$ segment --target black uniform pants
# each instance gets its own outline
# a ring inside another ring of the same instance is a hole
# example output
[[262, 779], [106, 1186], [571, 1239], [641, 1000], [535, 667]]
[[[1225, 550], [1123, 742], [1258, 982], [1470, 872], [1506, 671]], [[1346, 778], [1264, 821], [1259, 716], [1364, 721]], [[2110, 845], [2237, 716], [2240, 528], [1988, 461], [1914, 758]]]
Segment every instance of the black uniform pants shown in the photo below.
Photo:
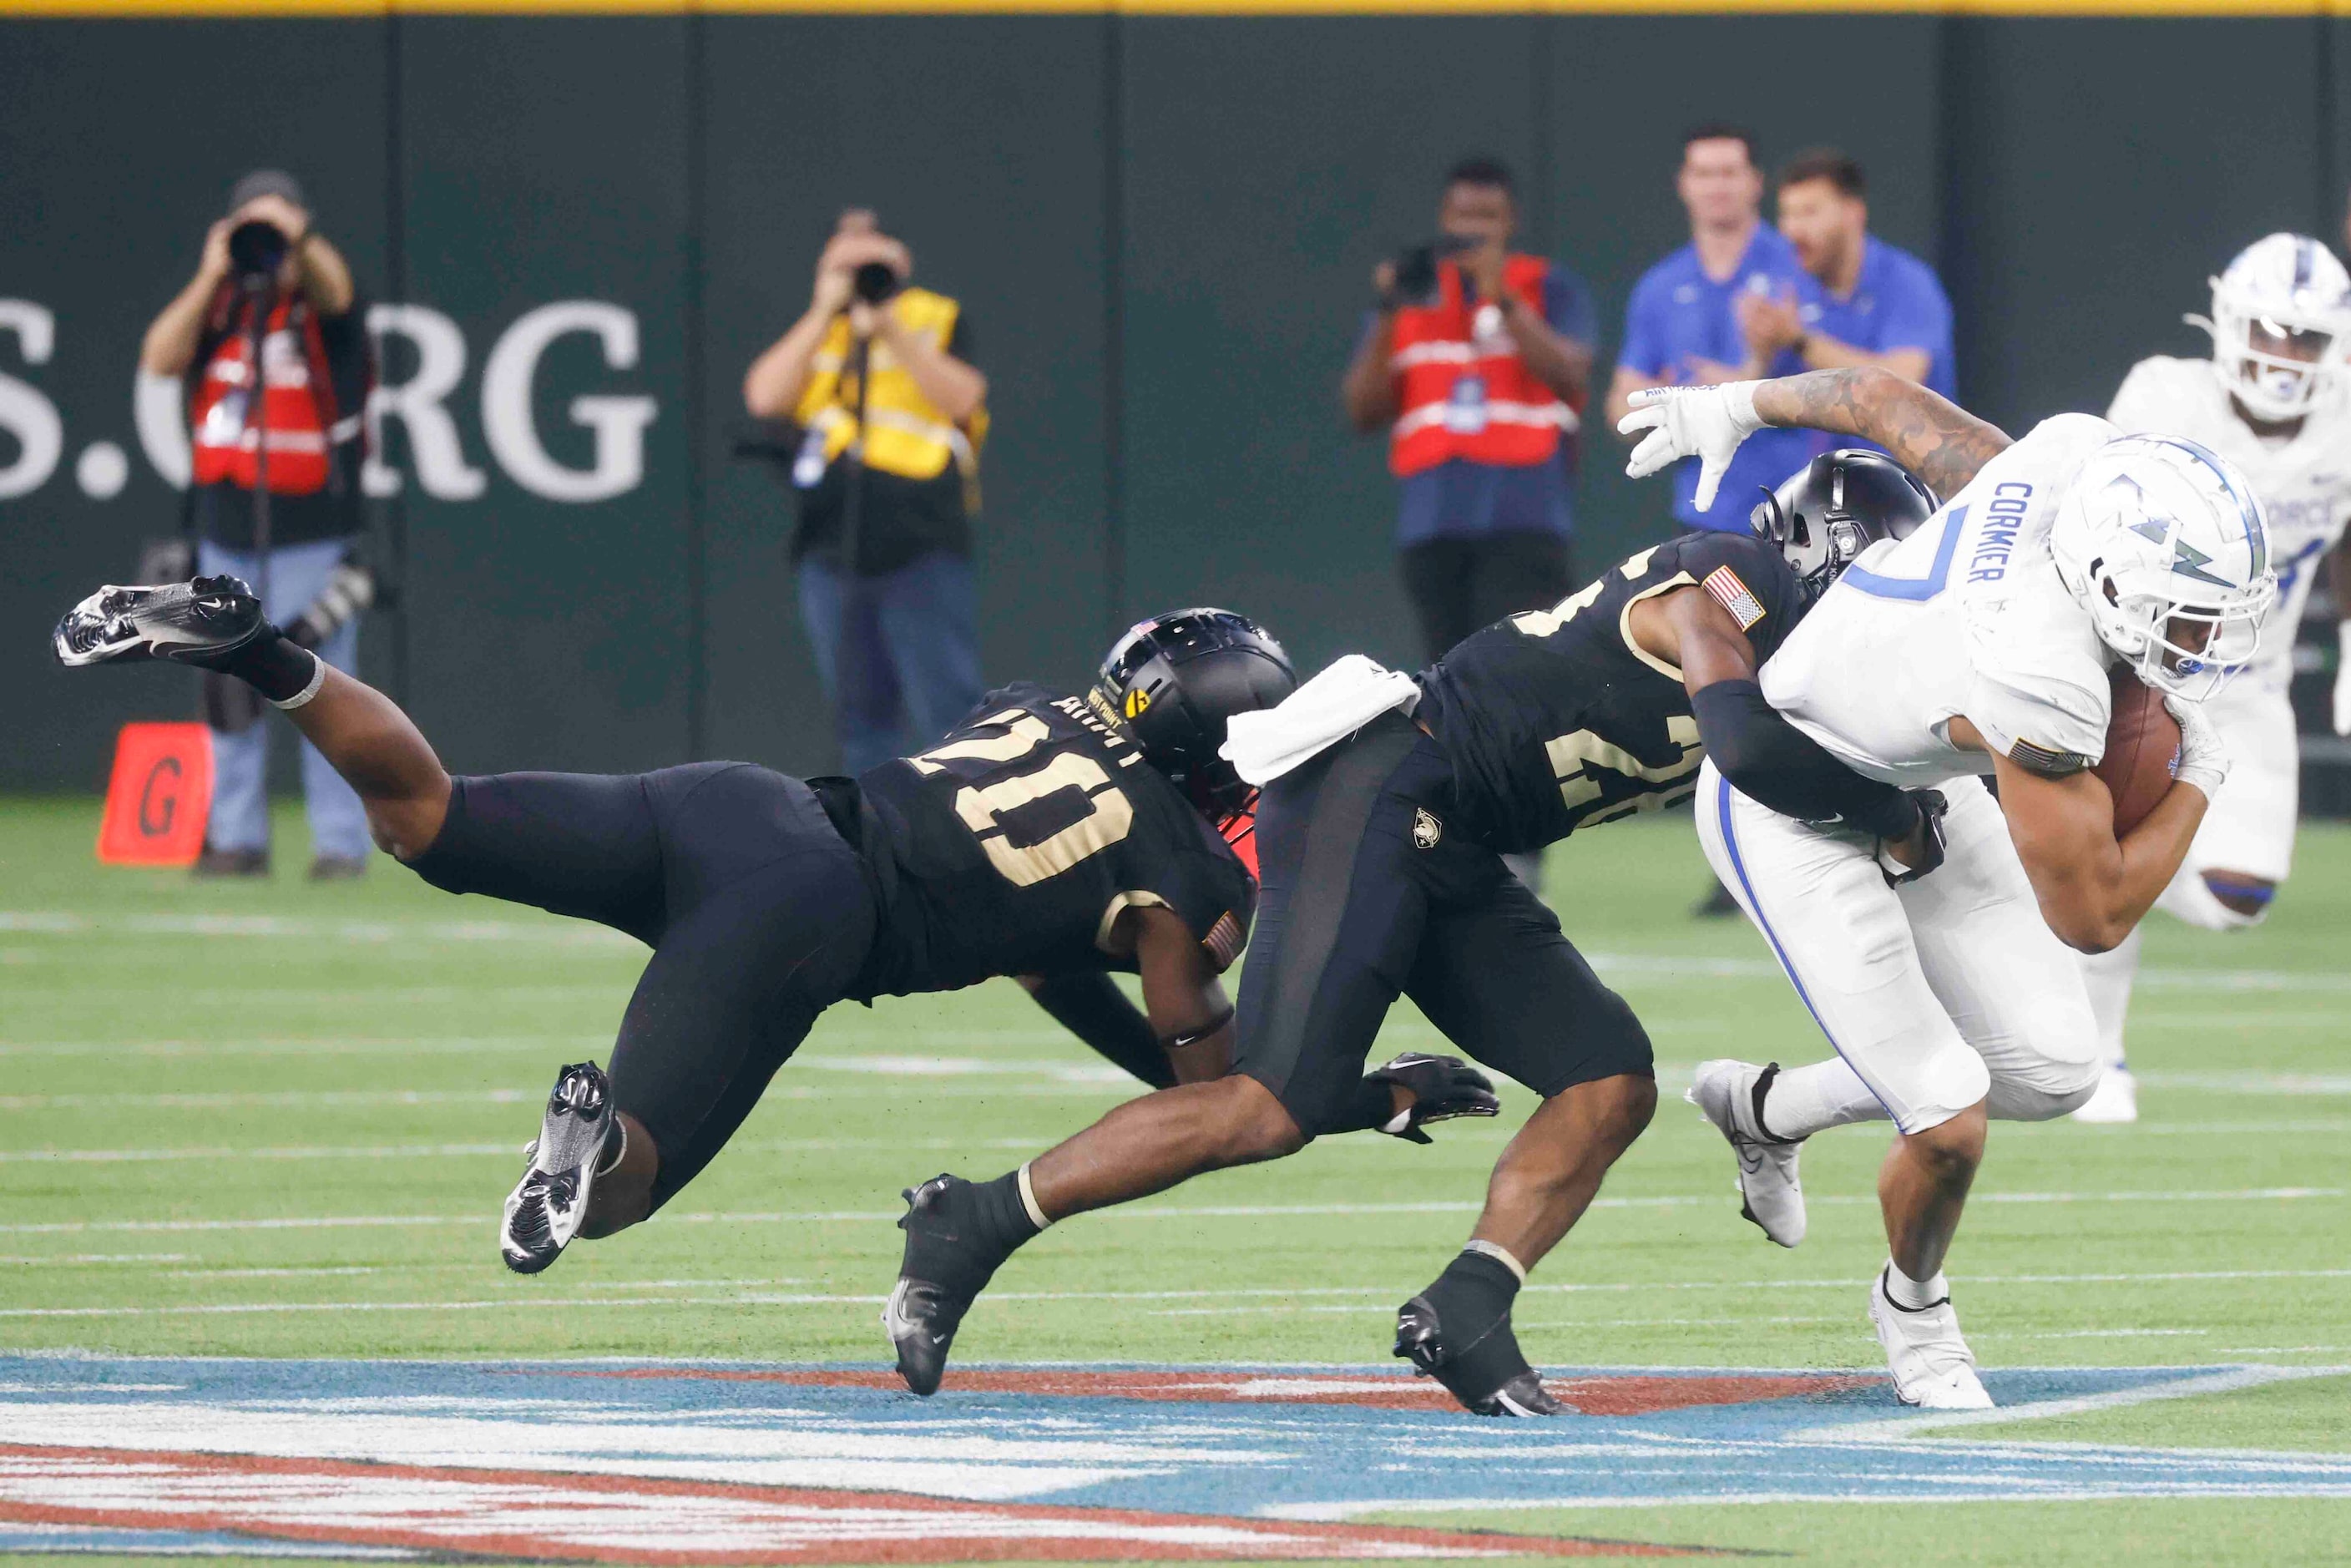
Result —
[[1337, 1128], [1389, 1006], [1404, 993], [1467, 1055], [1549, 1097], [1576, 1084], [1614, 1075], [1653, 1073], [1650, 1041], [1628, 1005], [1604, 985], [1566, 939], [1553, 914], [1509, 872], [1497, 853], [1452, 831], [1450, 761], [1437, 743], [1393, 713], [1264, 789], [1256, 815], [1262, 894], [1239, 996], [1235, 1068], [1266, 1084], [1309, 1138]]
[[653, 1200], [656, 1208], [693, 1178], [728, 1140], [822, 1011], [852, 986], [872, 947], [878, 913], [859, 854], [836, 829], [806, 783], [752, 765], [719, 761], [624, 776], [522, 773], [455, 779], [444, 829], [412, 867], [431, 884], [453, 893], [477, 893], [603, 924], [648, 943], [654, 950], [624, 1014], [608, 1067], [615, 1103], [646, 1127], [661, 1152]]

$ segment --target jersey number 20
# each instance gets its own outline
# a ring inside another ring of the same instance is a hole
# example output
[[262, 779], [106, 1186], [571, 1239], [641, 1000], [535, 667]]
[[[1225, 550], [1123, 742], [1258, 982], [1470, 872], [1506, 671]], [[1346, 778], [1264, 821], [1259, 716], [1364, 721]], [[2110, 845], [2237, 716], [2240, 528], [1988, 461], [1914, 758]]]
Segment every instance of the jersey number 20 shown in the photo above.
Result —
[[[953, 801], [957, 815], [974, 833], [994, 867], [1016, 885], [1028, 886], [1068, 870], [1087, 857], [1124, 839], [1133, 826], [1133, 806], [1104, 768], [1093, 758], [1074, 751], [1057, 752], [1042, 767], [1018, 768], [1052, 734], [1044, 721], [1019, 709], [1008, 709], [970, 727], [977, 731], [1000, 731], [951, 743], [908, 760], [925, 776], [946, 772], [963, 782]], [[1016, 842], [1006, 821], [1007, 814], [1064, 791], [1075, 791], [1087, 813], [1033, 843]]]

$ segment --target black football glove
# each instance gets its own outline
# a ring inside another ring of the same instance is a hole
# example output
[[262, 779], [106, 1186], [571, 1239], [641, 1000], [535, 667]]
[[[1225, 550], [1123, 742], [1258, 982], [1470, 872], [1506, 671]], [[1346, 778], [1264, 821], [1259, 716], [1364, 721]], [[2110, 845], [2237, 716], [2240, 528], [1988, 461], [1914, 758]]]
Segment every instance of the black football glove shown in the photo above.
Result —
[[1918, 809], [1919, 821], [1912, 834], [1923, 852], [1916, 866], [1905, 866], [1889, 852], [1886, 840], [1878, 841], [1876, 861], [1889, 888], [1926, 877], [1944, 863], [1947, 847], [1944, 822], [1949, 808], [1947, 799], [1939, 789], [1919, 789], [1905, 791]]
[[1378, 1130], [1424, 1145], [1433, 1141], [1421, 1128], [1426, 1124], [1464, 1116], [1492, 1117], [1499, 1114], [1499, 1102], [1489, 1079], [1476, 1067], [1456, 1057], [1406, 1051], [1367, 1075], [1369, 1081], [1405, 1087], [1414, 1097], [1412, 1104]]

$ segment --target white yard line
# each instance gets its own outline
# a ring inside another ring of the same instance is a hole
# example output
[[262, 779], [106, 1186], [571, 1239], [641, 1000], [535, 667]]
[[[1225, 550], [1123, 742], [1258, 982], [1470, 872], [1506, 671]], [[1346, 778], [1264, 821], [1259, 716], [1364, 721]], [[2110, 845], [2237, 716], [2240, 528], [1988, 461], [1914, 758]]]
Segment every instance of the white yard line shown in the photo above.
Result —
[[[91, 1220], [0, 1224], [0, 1234], [78, 1234], [106, 1231], [192, 1231], [491, 1224], [488, 1214], [423, 1216], [317, 1216], [196, 1220]], [[1130, 1206], [1098, 1212], [1097, 1219], [1249, 1218], [1478, 1213], [1481, 1205], [1473, 1201], [1435, 1200], [1426, 1202], [1234, 1206]], [[2283, 1187], [2216, 1191], [2164, 1192], [2153, 1190], [2101, 1193], [1988, 1192], [1972, 1195], [1975, 1204], [2055, 1204], [2105, 1202], [2262, 1202], [2344, 1197], [2345, 1188]], [[896, 1219], [902, 1209], [802, 1211], [696, 1211], [664, 1213], [665, 1223], [780, 1224], [864, 1222]], [[1708, 1194], [1595, 1198], [1590, 1207], [1603, 1211], [1726, 1206], [1727, 1196]], [[420, 1145], [342, 1153], [393, 1155], [445, 1147], [512, 1153], [507, 1145]], [[1819, 1205], [1865, 1206], [1877, 1200], [1864, 1194], [1816, 1196], [1808, 1201]], [[2290, 1273], [2275, 1275], [2110, 1276], [2115, 1277], [2305, 1277]], [[2306, 1277], [2333, 1277], [2331, 1270]]]
[[[1573, 1496], [1546, 1498], [1487, 1497], [1272, 1505], [1258, 1511], [1258, 1517], [1302, 1522], [1337, 1522], [1366, 1515], [1463, 1514], [1476, 1520], [1499, 1511], [1678, 1508], [1797, 1503], [1814, 1510], [1831, 1501], [1813, 1492], [1747, 1492], [1696, 1496], [1617, 1497]], [[1998, 1490], [1928, 1490], [1912, 1493], [1856, 1492], [1834, 1497], [1834, 1506], [1902, 1504], [1951, 1504], [2019, 1501], [2020, 1494], [2012, 1488]], [[2295, 1484], [2199, 1487], [2196, 1495], [2306, 1500], [2317, 1496], [2351, 1495], [2351, 1483], [2338, 1490]], [[2116, 1486], [2033, 1487], [2029, 1501], [2147, 1500], [2147, 1490]]]
[[[137, 936], [215, 938], [263, 937], [378, 945], [393, 942], [479, 943], [498, 942], [607, 946], [643, 950], [635, 940], [592, 922], [494, 918], [455, 921], [435, 919], [327, 920], [273, 915], [228, 915], [160, 911], [95, 915], [66, 910], [0, 910], [0, 931], [54, 937]], [[1594, 968], [1615, 976], [1672, 980], [1697, 977], [1750, 980], [1779, 978], [1779, 966], [1760, 956], [1597, 951], [1584, 954]], [[2137, 983], [2147, 988], [2327, 993], [2351, 992], [2351, 975], [2199, 967], [2145, 969]]]
[[[381, 1312], [525, 1309], [542, 1312], [579, 1307], [696, 1306], [869, 1306], [883, 1302], [885, 1295], [826, 1292], [748, 1292], [708, 1297], [574, 1297], [552, 1303], [542, 1293], [519, 1291], [506, 1298], [472, 1301], [207, 1303], [162, 1306], [41, 1307], [0, 1309], [0, 1318], [128, 1317], [306, 1312]], [[1350, 1297], [1393, 1301], [1396, 1286], [1375, 1285], [1353, 1287], [1278, 1287], [1134, 1291], [991, 1291], [987, 1298], [999, 1302], [1214, 1301]], [[2351, 1269], [2303, 1270], [2232, 1270], [2052, 1275], [1969, 1276], [1970, 1288], [1999, 1284], [2062, 1284], [2259, 1279], [2351, 1279]], [[1610, 1283], [1529, 1284], [1521, 1293], [1635, 1293], [1647, 1291], [1852, 1290], [1855, 1279], [1824, 1280], [1639, 1281]], [[2318, 1375], [2316, 1369], [2290, 1369], [2296, 1375]]]
[[1994, 1409], [1920, 1414], [1886, 1421], [1807, 1428], [1788, 1435], [1788, 1441], [1844, 1445], [1917, 1440], [1947, 1430], [2088, 1413], [2158, 1401], [2225, 1393], [2277, 1382], [2333, 1375], [2344, 1369], [2261, 1366], [2236, 1368], [2202, 1376], [2086, 1396], [2035, 1401]]

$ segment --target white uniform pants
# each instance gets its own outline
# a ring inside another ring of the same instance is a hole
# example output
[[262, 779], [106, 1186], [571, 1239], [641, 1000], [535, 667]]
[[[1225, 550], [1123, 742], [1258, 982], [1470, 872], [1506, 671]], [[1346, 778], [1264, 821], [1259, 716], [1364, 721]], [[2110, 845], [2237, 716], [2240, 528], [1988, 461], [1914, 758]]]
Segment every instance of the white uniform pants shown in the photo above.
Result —
[[1890, 888], [1875, 862], [1873, 842], [1859, 835], [1813, 828], [1771, 811], [1733, 789], [1709, 762], [1702, 768], [1696, 800], [1698, 832], [1709, 862], [1764, 936], [1831, 1043], [1904, 1134], [1928, 1130], [1988, 1097], [1993, 1116], [2032, 1121], [2064, 1113], [2088, 1096], [2104, 1068], [2077, 956], [2046, 927], [1996, 802], [1978, 779], [1947, 784], [1949, 858], [1933, 874]]
[[2190, 924], [2214, 930], [2253, 925], [2260, 919], [2222, 906], [2201, 880], [2205, 871], [2234, 872], [2273, 883], [2283, 883], [2290, 872], [2297, 814], [2299, 755], [2296, 725], [2286, 688], [2246, 677], [2230, 685], [2207, 704], [2207, 714], [2218, 729], [2231, 759], [2231, 771], [2204, 818], [2178, 875], [2158, 900], [2158, 907]]

